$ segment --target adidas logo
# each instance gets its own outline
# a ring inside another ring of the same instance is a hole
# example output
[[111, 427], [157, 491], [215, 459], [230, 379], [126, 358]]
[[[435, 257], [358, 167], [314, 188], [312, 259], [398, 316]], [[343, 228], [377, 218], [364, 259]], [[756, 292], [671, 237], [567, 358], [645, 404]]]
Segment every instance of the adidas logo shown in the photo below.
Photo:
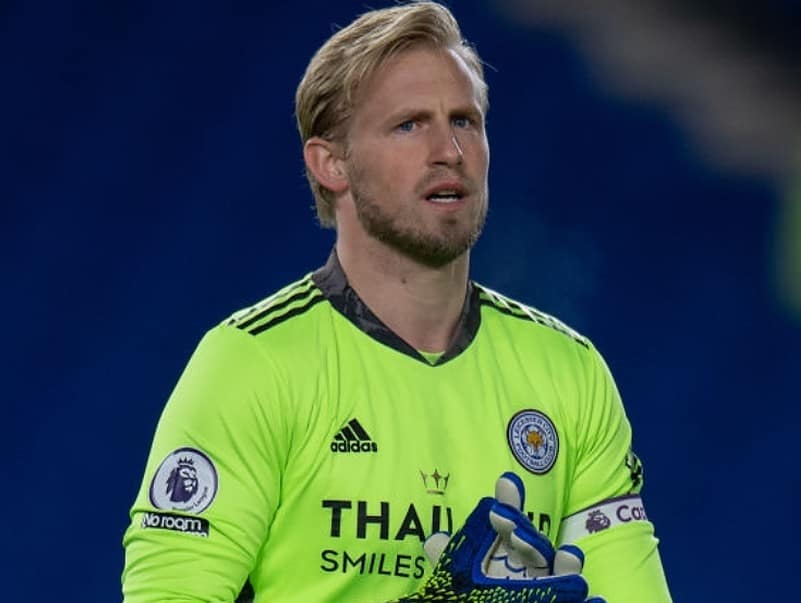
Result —
[[336, 453], [340, 452], [345, 453], [355, 453], [370, 452], [374, 453], [378, 451], [377, 443], [373, 441], [355, 417], [342, 427], [334, 437], [330, 445], [331, 451]]

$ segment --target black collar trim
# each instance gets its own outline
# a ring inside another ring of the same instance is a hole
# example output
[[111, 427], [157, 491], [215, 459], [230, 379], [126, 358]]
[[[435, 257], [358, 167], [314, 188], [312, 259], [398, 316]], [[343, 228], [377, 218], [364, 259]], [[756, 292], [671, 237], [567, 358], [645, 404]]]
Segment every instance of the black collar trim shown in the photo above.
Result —
[[478, 288], [469, 282], [464, 306], [453, 339], [444, 354], [432, 365], [415, 348], [411, 346], [388, 327], [377, 317], [350, 286], [334, 249], [325, 265], [312, 273], [312, 279], [334, 308], [363, 332], [379, 342], [430, 366], [438, 366], [456, 357], [468, 347], [475, 337], [480, 325], [480, 313], [481, 307]]

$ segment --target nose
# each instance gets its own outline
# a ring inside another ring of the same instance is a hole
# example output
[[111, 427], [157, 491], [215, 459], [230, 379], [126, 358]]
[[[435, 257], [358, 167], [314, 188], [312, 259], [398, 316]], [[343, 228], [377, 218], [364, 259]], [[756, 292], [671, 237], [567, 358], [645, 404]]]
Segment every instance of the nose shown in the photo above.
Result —
[[464, 156], [462, 146], [454, 129], [449, 124], [447, 127], [437, 128], [432, 142], [431, 155], [431, 164], [451, 166], [459, 165], [463, 162]]

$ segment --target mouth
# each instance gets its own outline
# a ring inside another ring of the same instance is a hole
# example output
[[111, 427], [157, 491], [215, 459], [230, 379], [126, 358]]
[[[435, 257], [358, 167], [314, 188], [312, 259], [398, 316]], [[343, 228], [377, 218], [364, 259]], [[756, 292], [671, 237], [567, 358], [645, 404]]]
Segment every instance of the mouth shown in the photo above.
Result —
[[445, 205], [457, 203], [465, 198], [468, 193], [464, 186], [457, 182], [448, 182], [436, 185], [427, 190], [424, 195], [425, 200], [433, 203]]

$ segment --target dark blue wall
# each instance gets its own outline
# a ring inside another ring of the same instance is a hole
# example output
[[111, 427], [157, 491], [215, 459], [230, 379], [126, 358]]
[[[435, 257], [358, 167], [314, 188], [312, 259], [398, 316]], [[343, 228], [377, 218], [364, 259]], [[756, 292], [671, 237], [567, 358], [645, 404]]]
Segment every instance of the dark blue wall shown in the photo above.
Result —
[[[0, 14], [0, 129], [0, 259], [4, 328], [2, 371], [7, 422], [2, 441], [2, 516], [11, 537], [1, 538], [7, 600], [118, 601], [121, 540], [160, 408], [201, 334], [217, 321], [323, 262], [333, 237], [315, 226], [292, 114], [294, 89], [312, 53], [333, 29], [364, 9], [363, 1], [239, 3], [211, 8], [204, 4], [80, 2], [42, 8], [6, 5]], [[478, 0], [464, 0], [453, 7], [466, 32], [490, 65], [491, 211], [485, 236], [473, 253], [476, 279], [562, 318], [597, 342], [616, 376], [635, 430], [635, 446], [646, 465], [645, 503], [661, 537], [664, 562], [676, 601], [767, 601], [790, 593], [779, 572], [795, 569], [790, 545], [797, 541], [795, 437], [801, 418], [791, 377], [801, 351], [801, 332], [779, 309], [771, 281], [772, 236], [780, 200], [767, 182], [722, 171], [705, 159], [663, 110], [605, 96], [575, 50], [558, 34], [525, 31]]]

